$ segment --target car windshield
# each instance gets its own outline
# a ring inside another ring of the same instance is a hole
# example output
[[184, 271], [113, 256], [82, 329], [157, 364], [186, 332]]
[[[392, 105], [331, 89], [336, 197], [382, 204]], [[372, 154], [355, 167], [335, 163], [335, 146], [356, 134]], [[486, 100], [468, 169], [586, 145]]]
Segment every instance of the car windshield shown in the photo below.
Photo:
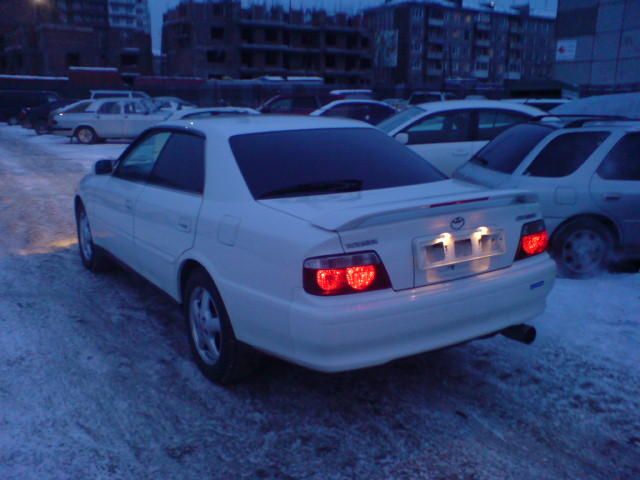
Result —
[[376, 126], [384, 132], [389, 134], [393, 131], [407, 122], [411, 120], [415, 117], [416, 118], [425, 113], [425, 110], [419, 107], [411, 107], [396, 114], [390, 117]]
[[254, 198], [259, 199], [323, 194], [397, 187], [427, 183], [447, 179], [441, 173], [416, 154], [383, 133], [371, 128], [336, 128], [259, 133], [238, 135], [230, 137], [230, 145], [243, 176]]
[[495, 171], [509, 174], [513, 173], [524, 158], [541, 140], [555, 129], [551, 126], [533, 123], [516, 125], [497, 136], [494, 140], [490, 142], [473, 157], [470, 162]]

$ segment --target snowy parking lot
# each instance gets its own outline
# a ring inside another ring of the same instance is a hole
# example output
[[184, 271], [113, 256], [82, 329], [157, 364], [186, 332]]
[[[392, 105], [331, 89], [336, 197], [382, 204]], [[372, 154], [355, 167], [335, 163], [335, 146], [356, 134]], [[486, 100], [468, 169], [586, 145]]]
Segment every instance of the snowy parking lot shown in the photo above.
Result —
[[558, 279], [545, 312], [535, 322], [539, 338], [529, 347], [499, 336], [413, 357], [375, 368], [334, 375], [320, 374], [270, 358], [260, 372], [241, 384], [224, 388], [206, 381], [192, 361], [179, 308], [145, 281], [122, 270], [95, 276], [82, 268], [77, 252], [72, 204], [74, 188], [97, 159], [117, 157], [127, 144], [78, 145], [60, 137], [35, 135], [31, 130], [0, 125], [0, 479], [61, 478], [364, 479], [640, 479], [640, 275], [628, 267], [585, 281]]

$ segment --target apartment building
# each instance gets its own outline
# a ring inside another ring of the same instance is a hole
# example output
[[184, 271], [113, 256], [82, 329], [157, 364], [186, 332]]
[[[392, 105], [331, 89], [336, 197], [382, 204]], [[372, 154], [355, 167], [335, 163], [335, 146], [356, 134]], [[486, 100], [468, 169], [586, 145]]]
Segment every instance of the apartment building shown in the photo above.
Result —
[[252, 5], [244, 8], [239, 1], [223, 0], [205, 3], [183, 2], [164, 15], [162, 49], [166, 57], [166, 70], [168, 75], [246, 79], [266, 75], [289, 76], [322, 76], [328, 84], [363, 86], [371, 84], [371, 42], [361, 14], [349, 15], [342, 13], [330, 14], [323, 10], [297, 10], [277, 6]]
[[554, 78], [587, 89], [596, 90], [610, 88], [640, 88], [640, 0], [591, 0], [587, 2], [583, 0], [559, 0], [556, 32], [557, 38], [554, 71]]
[[365, 11], [366, 22], [373, 38], [374, 60], [374, 77], [377, 83], [387, 85], [405, 85], [410, 87], [439, 86], [452, 79], [501, 84], [506, 80], [545, 79], [550, 77], [553, 62], [554, 42], [554, 17], [535, 15], [526, 7], [510, 7], [497, 11], [489, 1], [484, 8], [475, 4], [467, 6], [463, 0], [451, 1], [427, 0], [422, 2], [413, 1], [388, 3]]
[[[123, 1], [118, 2], [107, 0], [42, 0], [38, 1], [4, 0], [0, 5], [0, 73], [57, 76], [66, 75], [69, 67], [117, 67], [126, 78], [152, 72], [151, 40], [148, 30], [148, 10], [142, 27], [132, 26], [127, 28], [116, 25], [111, 3], [132, 3]], [[134, 0], [136, 10], [142, 5], [146, 12], [146, 3]]]
[[109, 0], [108, 5], [109, 21], [110, 27], [137, 30], [147, 33], [150, 33], [150, 18], [147, 0]]

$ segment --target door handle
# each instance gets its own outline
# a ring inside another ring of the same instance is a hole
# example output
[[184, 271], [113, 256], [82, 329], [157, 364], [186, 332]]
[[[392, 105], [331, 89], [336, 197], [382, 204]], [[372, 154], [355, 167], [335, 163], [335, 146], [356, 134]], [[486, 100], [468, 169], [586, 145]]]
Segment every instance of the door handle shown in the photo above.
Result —
[[603, 195], [603, 199], [606, 201], [617, 201], [621, 199], [622, 197], [622, 195], [618, 193], [606, 193], [604, 194]]
[[186, 232], [190, 232], [191, 230], [191, 222], [188, 218], [182, 217], [178, 219], [177, 225], [179, 230]]
[[129, 211], [132, 211], [133, 209], [133, 200], [131, 199], [125, 199], [124, 206], [125, 204], [125, 208]]

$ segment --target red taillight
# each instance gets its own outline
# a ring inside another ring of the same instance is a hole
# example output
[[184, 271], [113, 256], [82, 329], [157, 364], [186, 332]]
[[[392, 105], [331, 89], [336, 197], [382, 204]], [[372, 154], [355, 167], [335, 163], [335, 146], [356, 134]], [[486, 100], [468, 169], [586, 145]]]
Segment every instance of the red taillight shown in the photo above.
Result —
[[549, 237], [543, 219], [523, 225], [518, 253], [516, 259], [524, 258], [540, 254], [546, 251], [549, 243]]
[[544, 232], [535, 233], [524, 236], [521, 240], [521, 246], [523, 251], [528, 255], [534, 255], [542, 253], [547, 249], [549, 239], [547, 232], [543, 231]]
[[386, 270], [375, 252], [365, 252], [361, 253], [326, 257], [320, 257], [308, 259], [304, 262], [303, 277], [304, 288], [309, 293], [317, 295], [339, 295], [387, 288], [391, 287]]
[[316, 282], [318, 287], [324, 292], [330, 293], [342, 289], [345, 284], [345, 269], [321, 269], [316, 271]]
[[376, 276], [376, 265], [367, 265], [352, 267], [346, 269], [346, 276], [348, 285], [355, 290], [360, 291], [365, 290], [371, 286], [375, 280]]

